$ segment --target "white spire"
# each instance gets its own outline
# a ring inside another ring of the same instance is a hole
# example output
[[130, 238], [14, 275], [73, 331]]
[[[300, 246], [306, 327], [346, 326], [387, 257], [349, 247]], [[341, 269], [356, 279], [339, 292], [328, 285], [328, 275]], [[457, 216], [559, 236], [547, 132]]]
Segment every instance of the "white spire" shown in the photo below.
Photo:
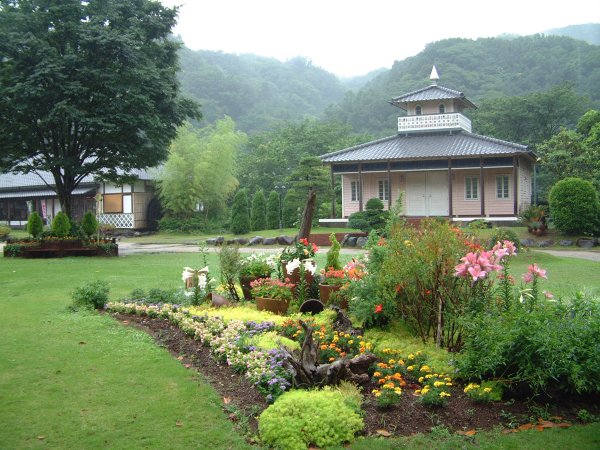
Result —
[[432, 85], [437, 85], [438, 79], [439, 81], [439, 76], [436, 69], [435, 65], [433, 65], [431, 73], [430, 78], [432, 82]]

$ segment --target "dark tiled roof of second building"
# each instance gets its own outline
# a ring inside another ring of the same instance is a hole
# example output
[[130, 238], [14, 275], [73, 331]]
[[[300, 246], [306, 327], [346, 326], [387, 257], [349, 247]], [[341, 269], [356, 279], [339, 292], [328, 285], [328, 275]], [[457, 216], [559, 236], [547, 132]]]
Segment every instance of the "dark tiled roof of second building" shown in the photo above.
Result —
[[392, 104], [403, 108], [402, 105], [411, 102], [416, 102], [438, 100], [445, 100], [454, 99], [459, 100], [468, 107], [477, 108], [472, 102], [467, 99], [463, 93], [446, 87], [435, 85], [431, 85], [393, 98], [391, 102]]
[[510, 155], [528, 153], [527, 146], [462, 131], [451, 134], [447, 132], [443, 133], [437, 133], [402, 135], [398, 135], [385, 138], [359, 145], [321, 156], [322, 161], [326, 163], [372, 161], [379, 161], [407, 159], [489, 156], [496, 155]]

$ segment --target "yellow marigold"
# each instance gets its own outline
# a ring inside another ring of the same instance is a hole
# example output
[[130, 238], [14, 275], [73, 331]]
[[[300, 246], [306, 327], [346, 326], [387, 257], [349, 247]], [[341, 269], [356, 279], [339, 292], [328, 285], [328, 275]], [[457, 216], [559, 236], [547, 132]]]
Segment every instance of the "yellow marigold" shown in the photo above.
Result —
[[492, 388], [487, 387], [482, 390], [486, 393], [490, 393], [492, 390]]
[[404, 360], [400, 359], [399, 361], [398, 359], [398, 364], [401, 365], [405, 365], [405, 364]]
[[391, 359], [387, 362], [391, 365], [392, 365], [396, 363], [397, 362], [393, 359]]
[[418, 382], [421, 383], [423, 383], [425, 378], [422, 376], [418, 378]]
[[387, 383], [382, 386], [382, 387], [388, 389], [395, 389], [396, 386], [392, 383]]
[[445, 385], [445, 383], [440, 381], [435, 381], [433, 386], [437, 388]]
[[415, 358], [414, 354], [409, 354], [408, 357], [409, 360], [413, 360]]
[[434, 376], [432, 374], [428, 374], [426, 375], [425, 376], [426, 379], [430, 379]]
[[373, 373], [373, 376], [376, 377], [380, 377], [381, 375], [382, 374], [378, 371], [377, 371]]
[[453, 383], [449, 382], [446, 382], [446, 386], [453, 386]]
[[449, 377], [445, 377], [444, 380], [448, 382], [450, 382], [453, 380]]
[[413, 392], [417, 395], [418, 395], [422, 392], [420, 391], [422, 390], [418, 389]]
[[381, 392], [377, 392], [375, 395], [375, 397], [380, 397], [381, 396]]
[[402, 375], [399, 373], [397, 372], [393, 374], [393, 378], [398, 379], [396, 380], [400, 380], [402, 379]]
[[416, 354], [418, 356], [419, 356], [423, 353], [421, 351], [417, 351]]
[[399, 395], [401, 395], [402, 391], [401, 388], [398, 387], [394, 389], [394, 392]]
[[375, 389], [371, 391], [373, 392], [371, 393], [375, 394], [379, 392], [379, 390]]
[[412, 371], [414, 370], [414, 366], [410, 365], [412, 366], [408, 366], [407, 369], [407, 371]]
[[451, 394], [447, 392], [444, 391], [440, 393], [439, 396], [442, 397], [447, 397], [451, 396]]
[[349, 340], [348, 343], [350, 345], [352, 345], [354, 342], [354, 340]]
[[431, 370], [429, 366], [427, 365], [423, 365], [420, 370], [422, 372], [430, 372]]
[[472, 390], [477, 389], [480, 387], [478, 384], [473, 383], [469, 383], [464, 389], [465, 394], [466, 393]]

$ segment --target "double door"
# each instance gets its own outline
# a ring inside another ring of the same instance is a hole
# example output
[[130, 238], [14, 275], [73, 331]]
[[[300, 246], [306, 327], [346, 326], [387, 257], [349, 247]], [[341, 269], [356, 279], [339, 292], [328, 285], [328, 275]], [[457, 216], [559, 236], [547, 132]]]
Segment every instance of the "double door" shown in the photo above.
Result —
[[448, 180], [448, 175], [447, 171], [432, 171], [428, 172], [411, 172], [406, 174], [406, 214], [409, 216], [448, 216], [449, 211]]

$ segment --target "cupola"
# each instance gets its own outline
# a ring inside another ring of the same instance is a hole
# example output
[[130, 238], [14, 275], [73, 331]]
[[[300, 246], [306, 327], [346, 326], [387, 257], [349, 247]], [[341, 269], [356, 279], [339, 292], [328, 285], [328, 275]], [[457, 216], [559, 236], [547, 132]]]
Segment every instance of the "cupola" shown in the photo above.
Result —
[[427, 87], [393, 98], [389, 103], [406, 111], [407, 115], [398, 118], [398, 132], [402, 133], [462, 130], [471, 132], [471, 120], [462, 114], [463, 110], [476, 107], [472, 102], [468, 100], [462, 92], [438, 85], [439, 77], [436, 67], [433, 66], [430, 77], [431, 85]]

